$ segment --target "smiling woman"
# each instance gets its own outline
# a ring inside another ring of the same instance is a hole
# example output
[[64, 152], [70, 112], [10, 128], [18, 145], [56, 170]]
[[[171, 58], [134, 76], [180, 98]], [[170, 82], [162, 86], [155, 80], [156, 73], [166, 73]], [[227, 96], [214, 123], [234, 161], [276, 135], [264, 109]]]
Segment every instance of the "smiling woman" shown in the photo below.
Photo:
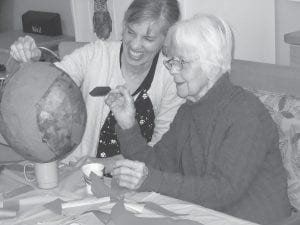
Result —
[[[156, 143], [168, 129], [179, 107], [184, 101], [176, 95], [176, 88], [172, 78], [163, 65], [160, 51], [169, 27], [179, 19], [180, 15], [178, 2], [174, 0], [133, 0], [124, 16], [122, 41], [97, 40], [78, 49], [69, 55], [65, 56], [60, 62], [56, 62], [55, 65], [70, 75], [77, 85], [81, 87], [87, 109], [87, 125], [80, 146], [66, 158], [64, 162], [76, 161], [85, 156], [106, 158], [120, 154], [120, 146], [115, 129], [116, 122], [113, 114], [105, 104], [103, 96], [95, 96], [93, 90], [98, 90], [97, 87], [108, 87], [113, 89], [120, 85], [126, 85], [134, 98], [136, 109], [136, 119], [140, 127], [140, 132], [150, 145]], [[32, 37], [27, 36], [18, 39], [11, 47], [11, 54], [18, 61], [28, 61], [40, 56], [41, 52]]]

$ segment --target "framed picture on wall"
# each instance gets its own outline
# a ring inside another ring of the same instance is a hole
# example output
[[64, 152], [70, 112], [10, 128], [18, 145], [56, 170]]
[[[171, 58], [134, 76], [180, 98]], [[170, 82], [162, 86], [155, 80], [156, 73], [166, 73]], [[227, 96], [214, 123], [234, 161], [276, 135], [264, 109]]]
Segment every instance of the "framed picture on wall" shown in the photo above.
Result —
[[[117, 39], [116, 28], [116, 21], [114, 13], [114, 0], [72, 0], [70, 1], [73, 20], [75, 36], [76, 41], [84, 42], [88, 42], [95, 41], [99, 36], [94, 28], [95, 18], [95, 13], [99, 8], [99, 11], [108, 11], [103, 14], [103, 12], [99, 12], [98, 22], [104, 21], [106, 22], [110, 20], [111, 25], [111, 29], [109, 33], [109, 37], [106, 37], [106, 33], [103, 39], [112, 40]], [[106, 18], [109, 16], [109, 19]], [[104, 17], [101, 16], [104, 15]]]

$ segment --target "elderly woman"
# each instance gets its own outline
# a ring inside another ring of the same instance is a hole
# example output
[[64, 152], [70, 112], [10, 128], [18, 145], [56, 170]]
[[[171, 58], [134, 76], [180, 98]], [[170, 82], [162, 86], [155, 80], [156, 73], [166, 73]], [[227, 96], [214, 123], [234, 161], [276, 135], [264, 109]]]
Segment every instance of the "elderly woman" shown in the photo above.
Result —
[[[75, 161], [76, 162], [85, 156], [105, 158], [119, 154], [120, 150], [119, 142], [115, 132], [115, 120], [112, 113], [104, 102], [104, 96], [91, 96], [90, 92], [97, 86], [107, 86], [114, 88], [119, 85], [125, 85], [135, 100], [136, 112], [135, 116], [141, 133], [150, 146], [155, 144], [168, 129], [179, 107], [184, 101], [176, 95], [176, 88], [170, 75], [164, 66], [160, 51], [169, 28], [173, 24], [179, 19], [180, 14], [177, 0], [134, 0], [125, 13], [123, 25], [122, 41], [104, 41], [100, 40], [82, 47], [55, 64], [71, 76], [77, 85], [81, 87], [87, 110], [87, 126], [81, 144], [63, 162]], [[11, 47], [11, 54], [16, 60], [24, 62], [28, 61], [35, 57], [40, 57], [41, 53], [32, 38], [27, 36], [18, 39]]]
[[115, 115], [118, 125], [117, 131], [125, 159], [116, 162], [112, 174], [121, 186], [140, 191], [153, 191], [202, 205], [241, 218], [260, 223], [266, 223], [290, 216], [290, 207], [287, 195], [286, 176], [278, 146], [278, 135], [276, 126], [265, 107], [254, 95], [240, 87], [234, 85], [230, 82], [228, 74], [231, 68], [232, 52], [232, 34], [229, 26], [222, 19], [208, 15], [198, 15], [191, 19], [180, 22], [170, 28], [165, 44], [164, 52], [167, 58], [164, 63], [173, 77], [177, 90], [178, 95], [188, 101], [180, 107], [170, 129], [154, 147], [152, 151], [140, 134], [138, 126], [134, 118], [135, 110], [132, 99], [127, 88], [121, 86], [111, 92], [106, 101]]

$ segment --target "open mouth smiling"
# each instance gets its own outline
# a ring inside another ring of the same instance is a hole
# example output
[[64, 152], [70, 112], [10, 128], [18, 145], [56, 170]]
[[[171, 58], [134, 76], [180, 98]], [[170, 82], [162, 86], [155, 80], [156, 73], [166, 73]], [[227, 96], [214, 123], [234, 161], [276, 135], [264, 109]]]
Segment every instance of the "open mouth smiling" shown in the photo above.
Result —
[[129, 50], [129, 53], [132, 58], [136, 59], [140, 59], [143, 55], [144, 53], [140, 51], [137, 51]]

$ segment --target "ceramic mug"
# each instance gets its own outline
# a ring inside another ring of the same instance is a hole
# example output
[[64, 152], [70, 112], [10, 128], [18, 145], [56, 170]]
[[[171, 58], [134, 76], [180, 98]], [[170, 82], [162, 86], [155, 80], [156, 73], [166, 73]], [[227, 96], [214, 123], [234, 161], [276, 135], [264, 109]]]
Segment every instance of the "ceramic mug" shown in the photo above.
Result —
[[[44, 189], [50, 189], [56, 187], [58, 184], [58, 166], [57, 161], [51, 161], [53, 162], [43, 163], [26, 163], [24, 166], [24, 174], [25, 178], [28, 182], [32, 182], [36, 181], [39, 188]], [[35, 176], [30, 178], [29, 173], [29, 168], [34, 168]]]

